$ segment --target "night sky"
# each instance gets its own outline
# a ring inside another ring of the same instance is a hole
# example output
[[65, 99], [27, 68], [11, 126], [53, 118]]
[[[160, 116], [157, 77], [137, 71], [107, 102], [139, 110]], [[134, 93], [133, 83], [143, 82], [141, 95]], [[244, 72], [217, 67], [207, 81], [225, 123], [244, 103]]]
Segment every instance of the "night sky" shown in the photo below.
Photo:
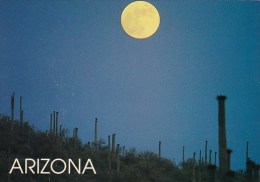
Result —
[[137, 40], [126, 35], [121, 26], [120, 17], [123, 10], [132, 0], [86, 0], [82, 1], [56, 0], [23, 1], [1, 0], [0, 5], [0, 113], [10, 115], [10, 96], [14, 90], [16, 98], [15, 118], [19, 119], [19, 96], [23, 96], [24, 118], [43, 131], [49, 128], [49, 115], [54, 110], [59, 111], [59, 120], [63, 126], [71, 131], [75, 127], [79, 127], [79, 135], [83, 142], [94, 141], [94, 119], [98, 117], [98, 137], [107, 141], [107, 136], [116, 132], [116, 142], [129, 148], [134, 146], [139, 151], [149, 150], [158, 153], [158, 141], [162, 140], [162, 155], [169, 159], [174, 159], [178, 164], [182, 155], [182, 146], [186, 145], [186, 156], [191, 157], [194, 151], [198, 154], [200, 149], [204, 150], [205, 139], [209, 141], [209, 150], [218, 151], [218, 104], [215, 96], [222, 94], [227, 96], [226, 105], [226, 124], [228, 148], [232, 148], [231, 169], [245, 169], [246, 140], [250, 142], [249, 156], [259, 164], [260, 160], [260, 22], [260, 2], [222, 2], [157, 0], [149, 1], [159, 10], [161, 21], [159, 29], [152, 37], [142, 40]]

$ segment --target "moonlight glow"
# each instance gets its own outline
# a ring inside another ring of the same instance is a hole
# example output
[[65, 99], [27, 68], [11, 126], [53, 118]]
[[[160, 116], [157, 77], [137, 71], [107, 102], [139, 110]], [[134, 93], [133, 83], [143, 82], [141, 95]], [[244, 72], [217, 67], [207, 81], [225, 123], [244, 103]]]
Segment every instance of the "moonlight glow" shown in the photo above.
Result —
[[136, 1], [132, 3], [131, 3], [126, 7], [122, 13], [121, 18], [121, 23], [124, 30], [129, 36], [139, 39], [142, 39], [147, 38], [154, 34], [157, 30], [159, 26], [160, 22], [160, 17], [158, 12], [156, 8], [151, 4], [147, 2], [143, 1]]

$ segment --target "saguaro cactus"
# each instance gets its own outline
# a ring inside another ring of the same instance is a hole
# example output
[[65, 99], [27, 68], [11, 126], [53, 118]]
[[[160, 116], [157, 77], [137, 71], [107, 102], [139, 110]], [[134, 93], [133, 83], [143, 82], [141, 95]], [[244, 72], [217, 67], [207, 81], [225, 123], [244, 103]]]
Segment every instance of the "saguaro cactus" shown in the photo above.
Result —
[[56, 128], [56, 113], [57, 112], [53, 111], [53, 133], [55, 136]]
[[215, 152], [214, 163], [215, 167], [216, 166], [216, 162], [217, 152]]
[[225, 174], [227, 171], [228, 173], [227, 158], [227, 146], [226, 137], [225, 120], [225, 104], [226, 96], [223, 96], [221, 95], [217, 97], [218, 103], [218, 116], [219, 134], [219, 140], [218, 138], [219, 144], [219, 167], [220, 173]]
[[199, 161], [201, 164], [202, 158], [202, 153], [200, 149], [199, 156]]
[[60, 125], [59, 129], [59, 133], [61, 137], [62, 135], [62, 125]]
[[52, 118], [52, 114], [50, 114], [50, 128], [49, 133], [51, 136], [53, 129], [53, 123]]
[[111, 154], [112, 152], [112, 156], [114, 159], [115, 149], [115, 140], [116, 134], [114, 134], [116, 133], [112, 134], [112, 151]]
[[202, 171], [201, 170], [202, 154], [200, 149], [199, 158], [199, 162], [198, 171], [199, 169], [198, 174], [198, 182], [201, 182]]
[[111, 144], [110, 139], [111, 141], [110, 137], [111, 138], [109, 134], [108, 136], [108, 147], [109, 151], [111, 148]]
[[120, 144], [117, 144], [116, 155], [116, 159], [117, 163], [116, 161], [117, 165], [117, 173], [121, 172], [120, 171]]
[[208, 148], [207, 150], [208, 146], [208, 141], [206, 139], [205, 144], [205, 160], [204, 158], [205, 162], [206, 166], [207, 164], [207, 154]]
[[193, 160], [192, 173], [192, 182], [195, 182], [196, 180], [195, 167], [196, 163], [195, 158], [196, 154], [194, 151], [193, 156]]
[[15, 94], [14, 91], [11, 97], [11, 120], [13, 123], [14, 119], [14, 96]]
[[20, 97], [20, 126], [23, 127], [23, 116], [22, 103], [22, 97]]
[[78, 128], [74, 128], [73, 133], [73, 138], [76, 139], [78, 138]]
[[183, 146], [182, 155], [182, 162], [184, 165], [185, 159], [185, 146]]
[[94, 144], [96, 148], [98, 144], [97, 133], [97, 118], [95, 118], [95, 125], [94, 138]]
[[55, 135], [58, 136], [58, 112], [56, 112], [56, 120], [55, 118], [56, 123], [54, 124], [56, 124], [55, 129]]
[[161, 158], [161, 141], [159, 141], [159, 158]]
[[246, 163], [248, 161], [249, 157], [249, 142], [247, 140], [246, 153]]
[[122, 156], [125, 157], [125, 146], [123, 146], [122, 151]]
[[210, 166], [212, 163], [212, 150], [210, 150], [209, 163]]
[[111, 146], [110, 142], [110, 138], [111, 138], [109, 134], [108, 137], [108, 167], [110, 171], [111, 169], [111, 147], [110, 144]]

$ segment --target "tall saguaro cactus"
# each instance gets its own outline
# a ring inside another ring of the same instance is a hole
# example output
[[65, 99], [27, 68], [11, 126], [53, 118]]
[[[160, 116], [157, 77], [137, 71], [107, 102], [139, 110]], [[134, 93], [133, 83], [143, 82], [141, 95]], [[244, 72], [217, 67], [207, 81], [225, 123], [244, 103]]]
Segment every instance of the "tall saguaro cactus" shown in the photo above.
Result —
[[20, 126], [23, 127], [23, 116], [22, 103], [22, 97], [20, 97]]
[[247, 140], [246, 151], [246, 164], [249, 159], [249, 142]]
[[13, 123], [14, 119], [14, 96], [15, 94], [14, 91], [11, 97], [11, 120]]
[[55, 136], [56, 128], [56, 113], [57, 112], [53, 111], [53, 133]]
[[193, 156], [193, 160], [192, 173], [192, 182], [195, 182], [196, 179], [195, 168], [196, 163], [195, 158], [196, 154], [194, 151]]
[[205, 165], [207, 165], [207, 157], [208, 145], [208, 141], [206, 139], [205, 144], [205, 156], [204, 161], [205, 159]]
[[210, 150], [209, 159], [209, 165], [213, 164], [212, 163], [212, 150]]
[[185, 159], [185, 146], [183, 146], [182, 155], [182, 162], [184, 165]]
[[54, 124], [56, 124], [55, 129], [55, 135], [58, 136], [58, 112], [56, 112], [56, 120], [55, 118], [56, 123]]
[[218, 103], [218, 118], [219, 132], [218, 136], [219, 146], [219, 167], [220, 173], [225, 174], [227, 171], [228, 173], [227, 158], [227, 146], [226, 137], [225, 120], [225, 104], [226, 96], [223, 96], [221, 95], [217, 97]]
[[111, 137], [112, 136], [108, 135], [108, 150], [112, 149], [111, 148]]
[[78, 127], [74, 128], [74, 139], [77, 139], [78, 137], [78, 128], [76, 128]]
[[117, 169], [117, 173], [121, 172], [120, 171], [120, 144], [117, 144], [116, 153], [116, 157]]
[[112, 134], [112, 152], [111, 150], [112, 154], [113, 159], [114, 158], [115, 150], [115, 140], [116, 134], [114, 134], [116, 133]]
[[110, 143], [111, 138], [110, 140], [111, 136], [109, 134], [108, 137], [108, 169], [111, 170], [111, 141]]
[[98, 144], [97, 133], [97, 121], [98, 123], [97, 118], [95, 118], [95, 127], [94, 140], [94, 144], [96, 149]]
[[51, 136], [53, 129], [53, 123], [52, 118], [52, 114], [50, 114], [50, 128], [49, 132], [50, 136]]
[[215, 152], [214, 160], [214, 164], [216, 167], [216, 162], [217, 152]]
[[159, 158], [161, 158], [161, 141], [159, 141]]

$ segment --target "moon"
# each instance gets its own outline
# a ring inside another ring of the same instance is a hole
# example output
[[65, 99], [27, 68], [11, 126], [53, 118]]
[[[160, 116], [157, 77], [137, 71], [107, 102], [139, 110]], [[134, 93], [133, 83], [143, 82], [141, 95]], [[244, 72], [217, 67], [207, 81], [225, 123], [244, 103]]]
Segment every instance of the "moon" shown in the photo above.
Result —
[[147, 2], [143, 1], [135, 1], [126, 6], [122, 13], [121, 18], [121, 23], [124, 30], [128, 35], [134, 38], [139, 39], [143, 39], [147, 38], [151, 36], [158, 30], [160, 22], [160, 17], [159, 13], [155, 7], [151, 4]]

